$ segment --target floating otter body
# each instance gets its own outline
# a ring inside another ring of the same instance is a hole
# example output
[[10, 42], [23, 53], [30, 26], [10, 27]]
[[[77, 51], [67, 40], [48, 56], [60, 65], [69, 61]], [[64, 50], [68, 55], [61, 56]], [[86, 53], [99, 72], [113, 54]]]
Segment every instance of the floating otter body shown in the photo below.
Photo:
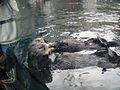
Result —
[[101, 48], [105, 49], [109, 47], [119, 46], [119, 44], [115, 42], [108, 42], [104, 39], [99, 37], [97, 38], [92, 38], [84, 42], [79, 40], [73, 39], [67, 39], [59, 41], [54, 43], [54, 45], [53, 45], [55, 50], [53, 51], [58, 52], [76, 52], [87, 49], [93, 50], [91, 49], [101, 49]]
[[[119, 57], [114, 51], [110, 50], [109, 46], [110, 47], [114, 47], [119, 46], [119, 44], [115, 42], [108, 42], [104, 39], [99, 37], [97, 38], [92, 38], [84, 42], [73, 39], [62, 40], [62, 41], [57, 42], [56, 46], [55, 47], [55, 52], [59, 53], [55, 60], [55, 62], [53, 64], [55, 67], [52, 68], [65, 69], [72, 69], [84, 67], [91, 66], [98, 66], [103, 68], [107, 67], [105, 68], [109, 68], [112, 67], [110, 68], [116, 67], [119, 63], [120, 60]], [[87, 54], [77, 53], [75, 53], [83, 50], [96, 50], [95, 52], [91, 54]]]
[[63, 69], [61, 70], [70, 69], [75, 69], [84, 67], [93, 66], [97, 66], [98, 61], [101, 61], [103, 59], [103, 60], [107, 59], [103, 57], [103, 58], [100, 58], [94, 55], [91, 55], [87, 54], [89, 55], [85, 54], [85, 55], [77, 53], [61, 53], [63, 54], [59, 54], [56, 58], [54, 63], [52, 64], [55, 65], [54, 69]]
[[[76, 53], [65, 53], [67, 52], [59, 54], [58, 55], [55, 60], [53, 64], [53, 69], [60, 69], [64, 70], [69, 69], [75, 69], [87, 67], [92, 66], [97, 66], [103, 68], [115, 68], [117, 65], [117, 61], [112, 58], [111, 59], [108, 54], [105, 54], [105, 56], [99, 56], [94, 53], [92, 54], [83, 54], [75, 52]], [[112, 63], [110, 60], [112, 59], [113, 59]]]
[[[28, 63], [29, 67], [33, 66], [38, 65], [37, 67], [42, 66], [41, 64], [46, 61], [48, 60], [49, 62], [49, 52], [50, 54], [53, 50], [54, 53], [58, 53], [56, 56], [56, 57], [53, 63], [52, 64], [53, 69], [72, 69], [84, 67], [93, 66], [99, 66], [103, 67], [103, 66], [107, 68], [107, 67], [111, 68], [117, 66], [117, 64], [115, 64], [119, 62], [119, 56], [116, 57], [116, 53], [110, 50], [109, 47], [119, 46], [120, 45], [115, 42], [108, 42], [104, 39], [99, 37], [97, 38], [92, 38], [86, 41], [85, 42], [73, 39], [67, 39], [59, 41], [54, 43], [53, 48], [50, 48], [50, 45], [45, 42], [44, 39], [38, 38], [34, 40], [35, 41], [31, 43], [29, 47], [29, 55], [28, 55], [30, 59], [27, 60], [29, 60]], [[90, 54], [84, 54], [78, 52], [82, 51], [84, 50], [97, 50], [94, 53]], [[39, 64], [38, 62], [39, 60]], [[36, 63], [38, 64], [35, 64]]]
[[78, 41], [74, 39], [66, 39], [55, 43], [54, 46], [55, 50], [53, 51], [58, 52], [75, 52], [83, 50], [85, 47], [85, 43], [81, 41]]
[[[32, 41], [34, 42], [31, 42], [28, 48], [28, 68], [31, 74], [35, 79], [36, 77], [36, 80], [41, 82], [45, 84], [47, 82], [51, 82], [52, 80], [52, 76], [50, 72], [51, 68], [51, 59], [49, 59], [49, 55], [50, 55], [53, 49], [54, 48], [50, 48], [49, 44], [46, 43], [43, 38], [37, 38]], [[46, 78], [44, 78], [44, 75], [46, 75]]]

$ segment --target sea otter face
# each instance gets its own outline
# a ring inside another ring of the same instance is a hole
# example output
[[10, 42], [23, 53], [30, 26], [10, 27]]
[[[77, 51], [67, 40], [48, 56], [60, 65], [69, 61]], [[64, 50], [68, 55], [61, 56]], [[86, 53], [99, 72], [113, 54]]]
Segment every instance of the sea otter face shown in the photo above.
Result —
[[39, 44], [39, 48], [41, 51], [43, 55], [49, 55], [51, 53], [52, 49], [50, 48], [49, 44], [46, 43], [43, 38], [37, 38], [36, 37], [35, 42]]
[[37, 38], [33, 40], [32, 43], [31, 42], [28, 48], [28, 65], [29, 69], [34, 69], [32, 68], [36, 69], [34, 68], [39, 69], [45, 68], [50, 66], [50, 64], [48, 64], [50, 61], [49, 56], [51, 53], [53, 49], [54, 48], [50, 48], [49, 44], [46, 43], [43, 38]]
[[37, 43], [45, 43], [44, 39], [42, 38], [36, 38], [34, 41]]
[[54, 48], [50, 48], [50, 45], [45, 42], [43, 38], [37, 38], [34, 40], [33, 41], [29, 46], [28, 49], [29, 51], [28, 52], [32, 55], [36, 54], [37, 55], [50, 55], [53, 49]]

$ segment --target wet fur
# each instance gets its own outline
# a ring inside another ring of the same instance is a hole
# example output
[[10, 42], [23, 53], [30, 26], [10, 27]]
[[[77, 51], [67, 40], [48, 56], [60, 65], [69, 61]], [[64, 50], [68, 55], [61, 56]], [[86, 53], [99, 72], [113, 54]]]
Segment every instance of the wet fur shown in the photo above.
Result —
[[43, 38], [37, 38], [35, 39], [34, 39], [32, 43], [29, 45], [28, 50], [28, 66], [30, 69], [34, 69], [32, 68], [36, 69], [40, 69], [44, 68], [49, 67], [49, 65], [50, 61], [49, 56], [54, 48], [50, 48], [49, 44], [46, 43]]

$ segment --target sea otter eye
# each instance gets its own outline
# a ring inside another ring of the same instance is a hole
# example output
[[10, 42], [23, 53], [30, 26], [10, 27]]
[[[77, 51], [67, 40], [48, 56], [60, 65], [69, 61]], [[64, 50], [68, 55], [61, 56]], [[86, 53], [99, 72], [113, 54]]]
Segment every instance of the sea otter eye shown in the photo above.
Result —
[[40, 46], [37, 48], [40, 49], [44, 47]]
[[36, 40], [34, 41], [36, 42], [40, 42], [40, 40], [38, 39]]
[[35, 42], [40, 43], [44, 43], [44, 39], [42, 38], [37, 38], [35, 41]]

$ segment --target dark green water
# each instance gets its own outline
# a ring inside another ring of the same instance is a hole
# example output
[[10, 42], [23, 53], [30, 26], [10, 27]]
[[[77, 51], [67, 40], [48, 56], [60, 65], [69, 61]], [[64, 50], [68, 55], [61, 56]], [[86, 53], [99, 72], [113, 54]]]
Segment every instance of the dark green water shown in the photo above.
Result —
[[[119, 14], [120, 9], [120, 5], [119, 0], [75, 0], [37, 0], [37, 3], [33, 3], [32, 8], [30, 7], [24, 8], [21, 10], [23, 14], [23, 15], [27, 16], [27, 19], [23, 20], [22, 27], [24, 29], [23, 31], [23, 35], [35, 35], [42, 36], [49, 41], [55, 41], [63, 38], [70, 37], [75, 37], [79, 39], [94, 37], [99, 36], [101, 36], [107, 39], [107, 40], [111, 40], [116, 39], [114, 40], [119, 40], [119, 22], [120, 12]], [[44, 31], [45, 33], [41, 35]], [[32, 0], [30, 1], [34, 1], [36, 0]], [[82, 32], [82, 36], [81, 34]]]
[[18, 4], [21, 12], [20, 13], [21, 20], [19, 21], [18, 22], [18, 28], [21, 32], [23, 37], [27, 38], [28, 36], [31, 37], [41, 36], [45, 38], [48, 41], [56, 41], [60, 39], [71, 37], [73, 37], [79, 39], [83, 39], [100, 36], [103, 37], [109, 41], [114, 40], [118, 40], [119, 42], [119, 30], [120, 30], [119, 26], [119, 22], [120, 12], [119, 14], [120, 8], [120, 1], [118, 0], [72, 0], [30, 0], [29, 2], [25, 0], [17, 0], [19, 1]]
[[[119, 42], [120, 40], [120, 26], [119, 22], [120, 16], [120, 1], [118, 0], [36, 0], [38, 2], [37, 3], [33, 2], [28, 2], [32, 4], [25, 3], [27, 4], [23, 5], [22, 3], [21, 13], [22, 13], [20, 17], [26, 17], [26, 19], [22, 19], [19, 25], [21, 25], [19, 29], [21, 29], [22, 36], [21, 47], [24, 51], [25, 55], [26, 53], [26, 49], [25, 49], [30, 41], [34, 38], [40, 36], [44, 37], [47, 41], [56, 41], [70, 37], [83, 40], [83, 41], [90, 38], [99, 36], [104, 38], [109, 41], [110, 41], [114, 40]], [[119, 68], [115, 69], [110, 69], [104, 74], [101, 73], [101, 68], [95, 67], [88, 67], [90, 68], [85, 68], [78, 70], [57, 71], [52, 72], [53, 76], [53, 80], [51, 83], [47, 84], [50, 89], [53, 90], [120, 90], [120, 84], [119, 86], [120, 77], [119, 72], [120, 72]], [[119, 53], [119, 49], [117, 49], [118, 51]], [[36, 1], [32, 0], [30, 1]], [[83, 75], [80, 74], [83, 73]]]

